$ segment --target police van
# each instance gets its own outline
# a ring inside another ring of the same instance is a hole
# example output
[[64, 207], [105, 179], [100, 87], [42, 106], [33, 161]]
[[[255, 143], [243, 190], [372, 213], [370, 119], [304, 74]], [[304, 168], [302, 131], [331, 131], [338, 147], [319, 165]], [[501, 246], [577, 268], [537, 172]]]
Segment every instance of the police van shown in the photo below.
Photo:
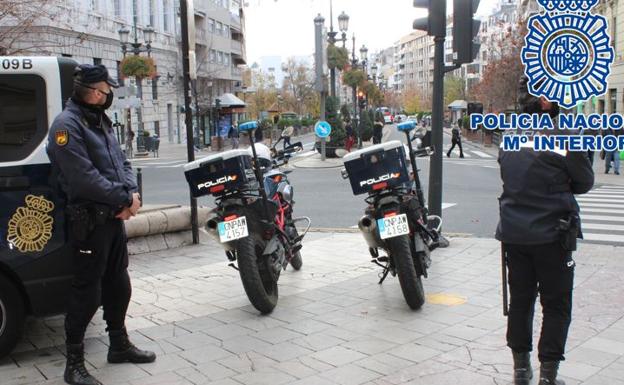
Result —
[[64, 198], [51, 171], [51, 166], [45, 150], [49, 126], [63, 108], [72, 91], [73, 73], [77, 63], [70, 59], [45, 57], [0, 57], [0, 358], [10, 353], [21, 337], [25, 315], [41, 316], [63, 313], [72, 280], [71, 256], [67, 242], [64, 213]]

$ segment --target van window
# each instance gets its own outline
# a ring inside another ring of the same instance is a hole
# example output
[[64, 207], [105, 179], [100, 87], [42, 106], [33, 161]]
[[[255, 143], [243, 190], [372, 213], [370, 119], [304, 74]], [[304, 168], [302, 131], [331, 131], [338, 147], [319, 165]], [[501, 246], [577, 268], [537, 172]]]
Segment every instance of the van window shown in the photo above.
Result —
[[31, 154], [38, 146], [46, 136], [48, 130], [47, 113], [45, 98], [46, 90], [44, 81], [40, 76], [28, 74], [14, 75], [0, 75], [0, 162], [10, 162], [22, 160]]

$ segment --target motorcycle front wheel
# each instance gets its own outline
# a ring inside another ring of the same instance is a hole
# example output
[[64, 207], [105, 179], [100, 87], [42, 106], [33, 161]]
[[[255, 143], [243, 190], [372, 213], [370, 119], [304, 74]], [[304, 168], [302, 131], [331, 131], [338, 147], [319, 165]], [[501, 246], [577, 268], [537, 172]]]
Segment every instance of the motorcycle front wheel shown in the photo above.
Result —
[[269, 262], [269, 258], [263, 256], [264, 244], [250, 236], [239, 240], [237, 246], [237, 256], [239, 272], [244, 289], [250, 301], [255, 308], [263, 314], [269, 314], [275, 307], [278, 300], [278, 291], [277, 280], [271, 272], [271, 267]]
[[421, 278], [417, 273], [411, 253], [409, 236], [404, 235], [396, 237], [385, 239], [388, 252], [393, 261], [404, 297], [409, 307], [414, 310], [421, 308], [425, 301], [424, 289], [422, 283]]

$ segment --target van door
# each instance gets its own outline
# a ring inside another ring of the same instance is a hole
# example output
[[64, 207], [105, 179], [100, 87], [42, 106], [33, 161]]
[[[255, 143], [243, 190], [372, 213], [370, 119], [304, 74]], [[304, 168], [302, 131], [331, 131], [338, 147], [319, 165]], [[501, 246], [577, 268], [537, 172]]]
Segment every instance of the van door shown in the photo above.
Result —
[[[66, 244], [64, 212], [64, 200], [45, 154], [45, 148], [50, 120], [48, 112], [61, 110], [50, 106], [62, 105], [59, 77], [59, 66], [55, 59], [47, 58], [38, 64], [42, 67], [54, 64], [56, 76], [45, 76], [51, 71], [38, 71], [36, 58], [30, 74], [26, 71], [4, 71], [0, 65], [0, 273], [8, 276], [25, 292], [30, 311], [36, 315], [57, 313], [63, 310], [72, 276], [69, 249]], [[56, 100], [49, 100], [51, 96], [56, 96]]]

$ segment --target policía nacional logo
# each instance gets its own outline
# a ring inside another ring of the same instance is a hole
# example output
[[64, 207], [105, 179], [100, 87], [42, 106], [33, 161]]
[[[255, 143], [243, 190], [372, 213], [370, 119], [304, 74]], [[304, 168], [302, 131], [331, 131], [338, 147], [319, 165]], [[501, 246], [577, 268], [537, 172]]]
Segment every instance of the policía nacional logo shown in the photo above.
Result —
[[42, 196], [27, 195], [25, 199], [26, 207], [18, 207], [8, 222], [8, 230], [7, 239], [10, 245], [14, 246], [21, 252], [31, 252], [42, 251], [52, 236], [53, 219], [49, 214], [54, 208], [54, 204]]
[[590, 10], [599, 0], [537, 0], [547, 12], [532, 16], [527, 23], [528, 31], [520, 58], [525, 67], [525, 74], [529, 77], [528, 88], [530, 93], [537, 96], [545, 96], [548, 100], [558, 102], [563, 108], [571, 108], [581, 101], [585, 101], [592, 97], [605, 94], [607, 86], [607, 80], [614, 57], [614, 52], [610, 44], [610, 38], [607, 32], [607, 21], [603, 16], [590, 13]]

